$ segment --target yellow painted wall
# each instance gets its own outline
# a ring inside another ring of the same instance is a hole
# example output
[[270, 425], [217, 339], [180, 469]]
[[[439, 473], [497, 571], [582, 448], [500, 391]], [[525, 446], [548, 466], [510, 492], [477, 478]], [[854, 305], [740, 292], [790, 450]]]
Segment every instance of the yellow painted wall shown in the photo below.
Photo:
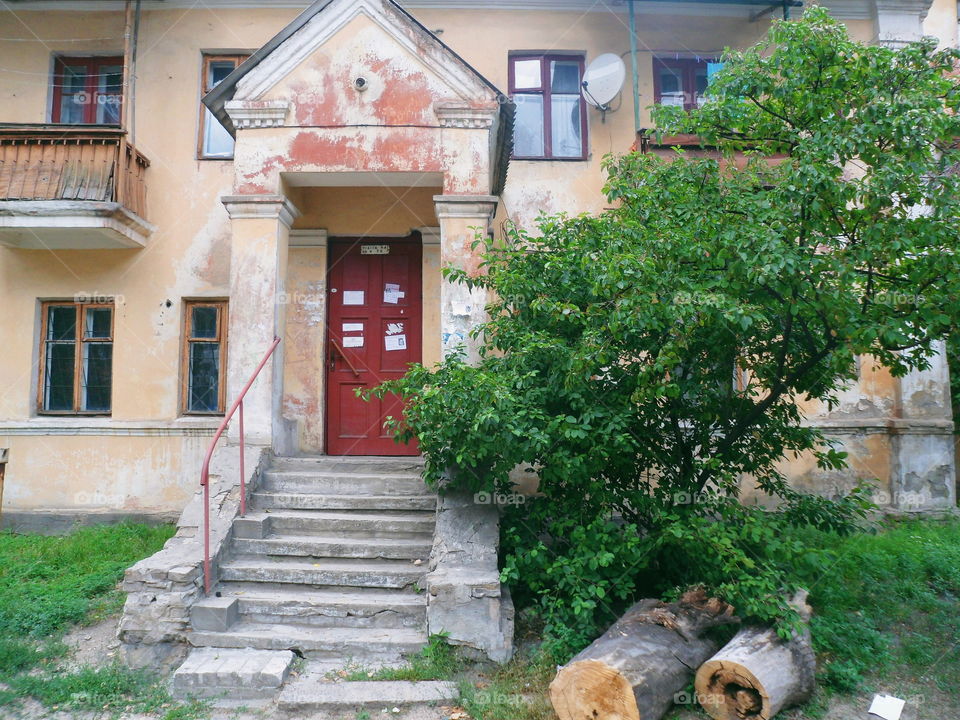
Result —
[[[233, 162], [196, 159], [202, 52], [250, 52], [262, 45], [298, 13], [292, 8], [238, 9], [173, 9], [144, 11], [141, 23], [135, 125], [136, 146], [152, 161], [147, 175], [148, 217], [158, 228], [143, 250], [87, 251], [31, 251], [0, 248], [0, 446], [11, 448], [4, 508], [87, 508], [77, 500], [109, 487], [117, 509], [179, 509], [194, 486], [205, 438], [170, 429], [178, 420], [179, 353], [184, 298], [220, 298], [229, 295], [230, 223], [219, 197], [233, 192]], [[43, 436], [48, 421], [35, 417], [39, 300], [68, 299], [82, 293], [116, 297], [113, 418], [82, 422], [92, 435]], [[511, 50], [583, 51], [588, 61], [603, 52], [627, 53], [629, 46], [624, 12], [520, 12], [430, 9], [412, 11], [428, 29], [443, 30], [441, 38], [503, 91], [507, 91], [507, 56]], [[52, 54], [121, 54], [123, 12], [27, 11], [0, 9], [0, 122], [35, 123], [48, 121]], [[581, 162], [513, 161], [498, 216], [527, 224], [541, 211], [594, 211], [602, 208], [600, 160], [605, 153], [628, 150], [634, 139], [632, 100], [627, 87], [618, 110], [601, 122], [600, 113], [590, 109], [590, 158]], [[406, 234], [412, 227], [437, 225], [431, 200], [436, 188], [290, 188], [289, 195], [303, 213], [295, 228], [321, 227], [333, 234]], [[743, 46], [761, 38], [769, 20], [750, 23], [744, 18], [682, 16], [652, 13], [639, 15], [641, 94], [644, 108], [652, 102], [651, 58], [655, 54], [688, 53], [712, 56], [728, 45]], [[305, 381], [317, 359], [298, 340], [287, 352], [285, 412], [301, 420], [313, 409], [306, 400], [320, 392]], [[439, 246], [424, 248], [424, 362], [439, 360]], [[313, 288], [323, 279], [325, 262], [321, 249], [294, 249], [289, 256], [288, 292]], [[935, 0], [925, 26], [948, 44], [956, 41], [956, 6], [949, 0]], [[96, 428], [133, 422], [174, 434], [126, 437], [97, 432]], [[287, 308], [288, 339], [308, 325], [303, 306]], [[849, 21], [854, 36], [868, 41], [873, 35], [872, 22]], [[301, 435], [309, 448], [321, 431], [315, 422], [302, 422]], [[189, 421], [209, 433], [216, 420]], [[644, 109], [641, 124], [649, 125], [649, 113]]]

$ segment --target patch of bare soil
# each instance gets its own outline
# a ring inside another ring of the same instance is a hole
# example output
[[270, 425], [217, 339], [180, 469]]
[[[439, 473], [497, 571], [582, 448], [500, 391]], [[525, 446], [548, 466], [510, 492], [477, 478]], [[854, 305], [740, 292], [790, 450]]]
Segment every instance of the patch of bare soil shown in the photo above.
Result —
[[117, 635], [119, 616], [111, 616], [95, 624], [84, 627], [77, 627], [71, 630], [64, 638], [64, 642], [71, 650], [70, 656], [62, 663], [66, 669], [73, 669], [82, 666], [101, 666], [110, 664], [117, 658], [119, 650], [119, 643]]

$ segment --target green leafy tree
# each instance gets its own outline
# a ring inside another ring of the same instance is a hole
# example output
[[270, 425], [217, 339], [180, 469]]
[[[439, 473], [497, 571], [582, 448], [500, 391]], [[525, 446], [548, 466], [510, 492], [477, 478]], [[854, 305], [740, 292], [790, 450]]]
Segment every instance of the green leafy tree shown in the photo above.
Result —
[[[782, 599], [791, 586], [790, 566], [817, 560], [789, 530], [797, 526], [849, 532], [869, 505], [864, 493], [828, 500], [791, 489], [777, 465], [785, 458], [812, 452], [821, 468], [841, 469], [845, 457], [804, 421], [797, 399], [835, 404], [838, 392], [857, 377], [856, 357], [870, 354], [897, 375], [928, 365], [935, 343], [956, 324], [960, 283], [957, 254], [960, 207], [958, 84], [951, 75], [958, 54], [925, 40], [899, 50], [856, 43], [824, 10], [812, 8], [798, 21], [774, 23], [767, 40], [743, 52], [728, 52], [710, 88], [710, 101], [692, 112], [664, 107], [654, 109], [656, 125], [666, 134], [693, 133], [721, 151], [722, 160], [632, 154], [607, 158], [607, 198], [615, 207], [596, 216], [542, 217], [536, 234], [513, 226], [502, 243], [483, 243], [482, 275], [446, 268], [449, 279], [488, 292], [490, 320], [475, 330], [482, 360], [474, 367], [452, 356], [433, 369], [415, 365], [405, 378], [377, 390], [407, 395], [405, 417], [394, 422], [402, 437], [416, 436], [427, 459], [428, 480], [469, 491], [509, 490], [508, 472], [520, 462], [537, 467], [542, 496], [504, 510], [504, 574], [523, 600], [540, 605], [552, 636], [568, 651], [581, 644], [634, 595], [702, 583], [735, 604], [744, 616], [790, 620]], [[744, 477], [778, 506], [774, 513], [738, 501]]]

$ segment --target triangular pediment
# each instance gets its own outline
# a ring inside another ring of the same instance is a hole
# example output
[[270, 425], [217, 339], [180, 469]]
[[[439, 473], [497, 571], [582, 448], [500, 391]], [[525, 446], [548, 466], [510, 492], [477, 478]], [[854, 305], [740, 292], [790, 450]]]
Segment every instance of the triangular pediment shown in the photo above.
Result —
[[435, 116], [426, 117], [433, 104], [454, 101], [467, 106], [490, 105], [502, 97], [498, 89], [392, 0], [326, 0], [312, 5], [204, 98], [204, 102], [230, 131], [235, 130], [224, 106], [229, 102], [260, 110], [267, 118], [274, 108], [289, 107], [290, 114], [286, 122], [291, 125], [363, 124], [390, 125], [435, 121]]

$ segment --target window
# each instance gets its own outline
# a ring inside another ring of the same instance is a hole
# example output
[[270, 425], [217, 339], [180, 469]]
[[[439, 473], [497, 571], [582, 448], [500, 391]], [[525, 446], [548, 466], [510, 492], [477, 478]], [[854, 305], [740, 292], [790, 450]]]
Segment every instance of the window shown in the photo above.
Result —
[[39, 405], [41, 413], [62, 414], [107, 414], [111, 413], [113, 336], [113, 306], [109, 304], [94, 304], [47, 302], [42, 305], [42, 332]]
[[581, 81], [583, 74], [583, 58], [569, 55], [513, 55], [509, 61], [509, 79], [510, 93], [516, 107], [513, 157], [520, 159], [555, 159], [580, 160], [587, 158], [586, 133], [586, 106], [581, 94]]
[[119, 124], [123, 90], [123, 57], [56, 57], [54, 66], [53, 97], [51, 119], [52, 123], [77, 124]]
[[225, 301], [195, 301], [186, 303], [186, 313], [183, 354], [184, 377], [181, 390], [183, 412], [187, 414], [223, 414], [225, 394], [227, 306]]
[[[201, 102], [201, 112], [200, 135], [198, 149], [199, 157], [213, 159], [229, 159], [233, 157], [234, 141], [232, 137], [211, 112]], [[246, 57], [245, 55], [227, 56], [204, 55], [203, 62], [203, 81], [201, 87], [201, 97], [205, 95], [231, 73]]]
[[706, 92], [710, 78], [723, 64], [701, 59], [666, 59], [654, 58], [654, 81], [655, 103], [682, 107], [688, 110], [701, 106], [706, 102]]

